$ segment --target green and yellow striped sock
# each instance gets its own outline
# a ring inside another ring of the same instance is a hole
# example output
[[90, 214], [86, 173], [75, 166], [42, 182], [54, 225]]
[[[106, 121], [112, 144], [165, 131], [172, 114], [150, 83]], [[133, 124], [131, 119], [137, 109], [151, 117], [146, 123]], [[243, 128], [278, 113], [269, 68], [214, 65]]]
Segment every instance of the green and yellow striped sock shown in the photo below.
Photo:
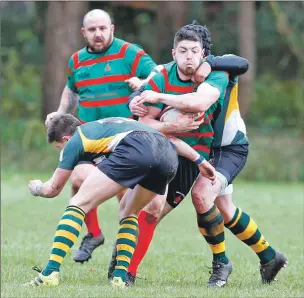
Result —
[[62, 262], [67, 253], [74, 244], [78, 238], [85, 216], [85, 212], [80, 208], [76, 206], [68, 206], [60, 221], [56, 230], [50, 257], [47, 265], [43, 271], [42, 274], [46, 276], [50, 275], [54, 271], [59, 271]]
[[267, 263], [273, 259], [275, 255], [275, 251], [269, 244], [259, 230], [257, 225], [253, 219], [239, 208], [237, 208], [235, 213], [231, 221], [225, 225], [236, 237], [253, 249], [254, 252], [256, 253], [260, 260], [261, 264]]
[[121, 277], [124, 282], [126, 281], [126, 274], [133, 254], [135, 249], [137, 240], [138, 232], [138, 218], [131, 216], [123, 219], [120, 223], [120, 228], [118, 232], [116, 244], [117, 254], [116, 261], [117, 259], [117, 264], [113, 273], [113, 277]]
[[202, 214], [197, 214], [197, 223], [200, 231], [203, 236], [208, 243], [212, 251], [213, 255], [213, 261], [217, 262], [221, 262], [227, 265], [229, 261], [225, 253], [225, 246], [224, 223], [223, 218], [217, 207], [214, 204], [213, 207], [208, 211]]

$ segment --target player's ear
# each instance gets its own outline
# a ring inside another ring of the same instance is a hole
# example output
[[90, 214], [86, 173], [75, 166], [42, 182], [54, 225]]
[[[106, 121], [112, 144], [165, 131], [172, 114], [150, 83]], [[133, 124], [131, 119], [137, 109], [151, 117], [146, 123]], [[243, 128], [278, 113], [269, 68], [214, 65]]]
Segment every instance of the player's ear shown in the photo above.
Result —
[[174, 62], [176, 60], [175, 55], [175, 51], [176, 50], [172, 49], [172, 55]]
[[115, 25], [113, 24], [111, 24], [111, 31], [114, 35], [115, 28]]
[[85, 30], [82, 26], [81, 31], [81, 32], [84, 38], [86, 39]]

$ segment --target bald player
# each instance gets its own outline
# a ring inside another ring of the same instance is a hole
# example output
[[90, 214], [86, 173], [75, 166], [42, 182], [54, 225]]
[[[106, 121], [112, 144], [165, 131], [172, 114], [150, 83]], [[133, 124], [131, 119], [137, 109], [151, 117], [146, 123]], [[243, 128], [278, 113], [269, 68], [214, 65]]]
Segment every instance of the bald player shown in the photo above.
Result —
[[[130, 118], [132, 115], [126, 105], [128, 98], [141, 81], [145, 79], [156, 65], [149, 55], [144, 52], [144, 50], [135, 45], [114, 37], [115, 26], [112, 23], [110, 15], [102, 10], [96, 9], [87, 13], [84, 17], [81, 32], [86, 42], [86, 47], [74, 53], [70, 58], [68, 64], [68, 80], [61, 97], [61, 101], [57, 111], [49, 114], [46, 119], [46, 127], [56, 113], [73, 113], [78, 107], [78, 117], [81, 123], [89, 122], [110, 117], [121, 117]], [[86, 214], [85, 221], [88, 231], [74, 257], [75, 262], [83, 262], [89, 260], [95, 248], [104, 243], [104, 238], [99, 225], [97, 215], [97, 209], [95, 208]], [[78, 163], [73, 172], [71, 178], [73, 196], [77, 193], [84, 180], [92, 170], [94, 164], [83, 161]]]

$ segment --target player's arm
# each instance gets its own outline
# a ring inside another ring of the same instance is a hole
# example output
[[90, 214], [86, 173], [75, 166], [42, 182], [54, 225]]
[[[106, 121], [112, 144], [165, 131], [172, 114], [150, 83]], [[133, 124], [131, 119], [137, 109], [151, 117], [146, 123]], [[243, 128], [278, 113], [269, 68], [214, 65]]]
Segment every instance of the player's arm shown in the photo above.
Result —
[[242, 57], [231, 54], [225, 54], [227, 55], [220, 56], [216, 56], [210, 55], [206, 57], [206, 62], [210, 64], [212, 71], [225, 71], [229, 73], [229, 75], [234, 76], [238, 76], [243, 74], [247, 72], [249, 65], [249, 64], [248, 60]]
[[161, 108], [153, 106], [147, 106], [148, 112], [144, 117], [139, 117], [139, 121], [144, 123], [149, 126], [167, 135], [173, 134], [176, 133], [180, 133], [190, 131], [197, 129], [198, 129], [199, 125], [203, 123], [203, 119], [198, 121], [194, 120], [192, 116], [190, 115], [186, 115], [180, 116], [178, 120], [174, 121], [166, 122], [162, 122], [158, 120], [155, 119], [159, 117], [159, 116], [161, 112]]
[[182, 156], [196, 163], [198, 166], [202, 175], [203, 176], [211, 180], [212, 181], [214, 181], [216, 177], [216, 173], [214, 168], [209, 162], [186, 143], [180, 139], [177, 138], [173, 136], [168, 136], [168, 138], [176, 147], [178, 155]]
[[244, 74], [248, 69], [249, 64], [247, 59], [237, 56], [230, 54], [229, 55], [219, 56], [216, 57], [212, 55], [207, 56], [203, 61], [203, 62], [197, 70], [195, 74], [193, 75], [192, 80], [197, 83], [202, 83], [209, 75], [213, 71], [225, 71], [229, 73], [230, 78], [240, 75]]
[[52, 177], [47, 181], [43, 183], [41, 180], [31, 180], [29, 183], [29, 188], [31, 193], [35, 196], [39, 196], [47, 198], [51, 198], [55, 197], [59, 195], [70, 176], [72, 172], [72, 170], [63, 169], [61, 168], [57, 168], [54, 173]]
[[48, 114], [46, 118], [45, 125], [47, 126], [48, 124], [56, 113], [69, 113], [73, 114], [75, 112], [77, 105], [79, 101], [79, 96], [77, 93], [77, 89], [74, 83], [73, 72], [72, 73], [73, 67], [73, 61], [72, 56], [69, 61], [68, 70], [68, 78], [67, 83], [62, 93], [60, 103], [57, 111], [52, 113]]
[[128, 47], [126, 52], [125, 59], [131, 72], [132, 77], [125, 81], [134, 91], [138, 90], [141, 86], [149, 80], [149, 76], [155, 67], [157, 66], [151, 57], [139, 46], [133, 44]]
[[228, 75], [223, 72], [213, 72], [204, 83], [200, 84], [196, 92], [189, 93], [180, 95], [167, 94], [150, 91], [145, 91], [140, 95], [141, 99], [137, 104], [141, 104], [147, 102], [155, 104], [160, 103], [179, 109], [186, 112], [205, 112], [211, 105], [217, 101], [222, 93], [224, 93], [228, 83]]

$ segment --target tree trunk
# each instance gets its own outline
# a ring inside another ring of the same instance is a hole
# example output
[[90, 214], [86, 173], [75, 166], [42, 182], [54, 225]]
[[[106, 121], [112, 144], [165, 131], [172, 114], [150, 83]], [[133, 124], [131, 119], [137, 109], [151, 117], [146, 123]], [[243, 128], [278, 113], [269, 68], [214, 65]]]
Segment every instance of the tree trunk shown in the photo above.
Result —
[[83, 38], [80, 31], [83, 17], [87, 11], [89, 3], [84, 1], [62, 2], [55, 2], [49, 1], [46, 16], [46, 24], [44, 45], [45, 49], [44, 51], [45, 55], [42, 89], [42, 120], [44, 120], [47, 114], [57, 110], [60, 102], [61, 95], [67, 79], [67, 70], [68, 60], [70, 56], [84, 45]]
[[252, 101], [254, 89], [254, 83], [256, 64], [256, 55], [255, 32], [255, 2], [251, 1], [244, 1], [240, 2], [239, 21], [239, 50], [240, 56], [245, 57], [250, 62], [249, 69], [246, 74], [240, 76], [239, 93], [239, 100], [242, 117], [246, 118], [247, 116], [250, 103]]
[[158, 31], [156, 53], [155, 58], [158, 64], [170, 62], [172, 59], [171, 50], [173, 46], [174, 35], [177, 30], [184, 25], [186, 20], [185, 18], [187, 11], [187, 3], [184, 1], [169, 1], [165, 2], [157, 2], [157, 27]]

